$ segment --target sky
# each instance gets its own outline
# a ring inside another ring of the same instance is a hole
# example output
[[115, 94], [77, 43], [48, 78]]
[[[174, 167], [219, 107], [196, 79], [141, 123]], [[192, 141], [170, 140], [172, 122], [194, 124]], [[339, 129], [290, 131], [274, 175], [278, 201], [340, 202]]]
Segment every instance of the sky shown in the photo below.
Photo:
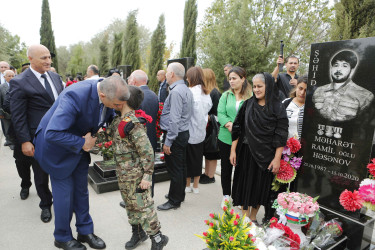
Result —
[[[116, 19], [126, 19], [129, 11], [138, 9], [137, 20], [139, 24], [145, 26], [152, 33], [157, 25], [159, 17], [164, 12], [165, 18], [167, 45], [175, 42], [175, 47], [179, 48], [182, 39], [183, 25], [183, 19], [185, 0], [96, 0], [49, 0], [51, 14], [52, 26], [54, 33], [56, 46], [68, 46], [76, 43], [80, 41], [87, 42], [96, 34], [102, 31]], [[40, 40], [39, 32], [41, 20], [41, 12], [42, 0], [13, 0], [7, 4], [7, 8], [2, 9], [0, 16], [0, 21], [1, 25], [12, 33], [12, 35], [18, 35], [21, 39], [28, 46], [32, 44], [38, 44]], [[197, 0], [198, 6], [198, 24], [203, 20], [205, 11], [211, 4], [215, 0]]]

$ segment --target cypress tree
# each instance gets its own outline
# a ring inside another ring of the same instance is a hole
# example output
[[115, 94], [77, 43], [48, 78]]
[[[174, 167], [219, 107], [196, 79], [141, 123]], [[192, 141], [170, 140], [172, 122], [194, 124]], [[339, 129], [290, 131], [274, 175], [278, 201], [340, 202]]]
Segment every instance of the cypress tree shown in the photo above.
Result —
[[50, 52], [55, 54], [55, 56], [53, 59], [53, 66], [58, 72], [58, 67], [57, 52], [55, 42], [54, 34], [52, 28], [51, 19], [51, 15], [49, 7], [49, 3], [48, 0], [43, 0], [42, 7], [41, 23], [40, 32], [40, 43], [48, 48]]
[[140, 60], [139, 42], [138, 31], [138, 27], [136, 17], [137, 11], [135, 10], [130, 12], [129, 13], [126, 22], [126, 27], [124, 39], [124, 54], [123, 63], [126, 65], [132, 65], [132, 69], [134, 70], [139, 69], [141, 64]]
[[106, 33], [103, 38], [102, 41], [99, 46], [100, 50], [99, 68], [102, 76], [106, 75], [108, 73], [109, 67], [109, 63], [108, 65], [109, 60], [108, 49], [108, 33]]
[[180, 55], [182, 57], [193, 57], [195, 62], [196, 58], [196, 29], [197, 17], [198, 13], [196, 0], [188, 0], [185, 2], [184, 17], [184, 26], [182, 42], [181, 50]]
[[361, 37], [369, 37], [375, 35], [375, 21], [373, 17], [375, 16], [375, 0], [359, 0], [355, 1], [347, 0], [341, 0], [335, 4], [335, 20], [332, 25], [332, 34], [331, 38], [334, 40], [340, 40], [353, 39]]
[[119, 34], [114, 34], [114, 43], [112, 51], [112, 55], [111, 62], [112, 67], [116, 67], [121, 64], [123, 52], [122, 51], [122, 45], [123, 33], [117, 33]]
[[153, 33], [151, 40], [151, 50], [149, 62], [149, 77], [150, 81], [149, 84], [149, 88], [156, 93], [157, 93], [158, 89], [158, 82], [156, 76], [158, 71], [162, 69], [163, 68], [164, 54], [165, 49], [166, 45], [165, 40], [166, 40], [165, 27], [165, 18], [163, 14], [159, 17], [159, 21], [157, 27]]

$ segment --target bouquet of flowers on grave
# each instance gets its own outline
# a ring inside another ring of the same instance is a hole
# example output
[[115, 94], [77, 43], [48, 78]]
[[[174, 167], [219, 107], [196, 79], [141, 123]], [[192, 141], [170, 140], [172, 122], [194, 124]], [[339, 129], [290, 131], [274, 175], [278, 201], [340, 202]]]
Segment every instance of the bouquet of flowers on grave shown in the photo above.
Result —
[[359, 194], [361, 197], [363, 201], [363, 206], [367, 207], [367, 208], [372, 210], [375, 211], [375, 177], [374, 179], [375, 171], [375, 158], [373, 158], [369, 164], [368, 163], [367, 168], [369, 172], [370, 173], [369, 178], [364, 179], [360, 184], [359, 190]]
[[157, 114], [156, 123], [156, 135], [158, 139], [161, 137], [162, 133], [162, 131], [160, 127], [160, 119], [163, 109], [164, 103], [160, 102], [159, 103], [159, 109]]
[[272, 183], [272, 190], [279, 191], [280, 185], [290, 183], [296, 178], [297, 174], [297, 170], [301, 167], [302, 157], [297, 157], [296, 154], [301, 148], [300, 142], [296, 138], [292, 137], [288, 139], [286, 146], [283, 148], [282, 158], [280, 161], [280, 167], [278, 173], [276, 174]]
[[354, 212], [355, 211], [362, 208], [364, 206], [371, 210], [375, 211], [375, 181], [374, 177], [375, 173], [375, 159], [374, 157], [367, 166], [369, 173], [369, 178], [364, 179], [360, 184], [359, 189], [352, 192], [346, 189], [342, 192], [339, 198], [340, 203], [343, 207], [346, 210]]
[[325, 217], [323, 213], [319, 212], [317, 215], [312, 218], [306, 226], [305, 226], [307, 230], [306, 233], [307, 242], [310, 242], [317, 234], [321, 229], [325, 223], [324, 219]]
[[263, 240], [266, 245], [275, 247], [276, 249], [280, 249], [285, 248], [293, 250], [298, 250], [300, 247], [300, 239], [299, 235], [294, 233], [288, 226], [281, 224], [283, 223], [278, 223], [278, 219], [274, 217], [270, 220], [270, 221], [269, 225], [266, 230]]
[[201, 235], [196, 235], [204, 241], [209, 249], [221, 250], [242, 249], [259, 249], [255, 244], [256, 239], [253, 235], [249, 233], [250, 227], [254, 226], [253, 223], [245, 223], [244, 220], [245, 217], [241, 217], [237, 212], [236, 214], [232, 208], [231, 210], [231, 204], [229, 201], [225, 201], [225, 205], [223, 208], [224, 213], [222, 215], [213, 213], [210, 213], [210, 219], [203, 222], [210, 228]]
[[100, 150], [102, 155], [105, 160], [108, 159], [112, 159], [113, 157], [114, 152], [113, 151], [112, 140], [104, 143], [100, 143], [96, 145]]
[[280, 223], [285, 224], [287, 220], [294, 224], [306, 224], [309, 218], [317, 215], [319, 211], [319, 205], [317, 201], [318, 197], [313, 198], [305, 194], [300, 193], [296, 192], [284, 192], [279, 194], [277, 198], [274, 202], [272, 207], [276, 209], [278, 214], [280, 217]]
[[317, 235], [309, 245], [305, 248], [303, 249], [311, 250], [315, 248], [319, 249], [323, 247], [334, 243], [335, 242], [335, 238], [341, 236], [343, 232], [343, 230], [341, 226], [341, 223], [335, 219], [334, 219], [325, 223]]

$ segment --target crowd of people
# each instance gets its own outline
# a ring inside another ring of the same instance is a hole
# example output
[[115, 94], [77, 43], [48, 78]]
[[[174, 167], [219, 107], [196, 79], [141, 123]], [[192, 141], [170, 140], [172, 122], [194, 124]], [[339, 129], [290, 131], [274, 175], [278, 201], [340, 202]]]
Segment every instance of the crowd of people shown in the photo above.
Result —
[[[299, 61], [297, 57], [291, 56], [286, 59], [286, 73], [278, 73], [278, 67], [271, 73], [258, 73], [249, 81], [245, 69], [228, 64], [224, 66], [223, 94], [219, 89], [214, 71], [196, 66], [186, 69], [182, 64], [175, 62], [168, 65], [167, 69], [158, 71], [157, 76], [160, 86], [157, 95], [147, 87], [148, 75], [140, 69], [133, 71], [126, 81], [117, 68], [110, 69], [105, 77], [101, 77], [99, 68], [95, 65], [89, 65], [85, 76], [68, 77], [65, 83], [51, 67], [51, 54], [44, 45], [31, 45], [26, 52], [30, 63], [24, 66], [23, 72], [17, 75], [6, 61], [0, 62], [0, 114], [2, 129], [6, 139], [5, 146], [11, 147], [21, 182], [20, 199], [27, 199], [31, 185], [30, 166], [34, 173], [34, 184], [40, 198], [41, 220], [46, 223], [52, 220], [51, 208], [53, 203], [55, 223], [54, 243], [57, 248], [68, 249], [87, 249], [82, 243], [88, 243], [92, 248], [101, 249], [106, 247], [105, 242], [94, 233], [93, 222], [90, 215], [87, 179], [91, 149], [99, 143], [103, 143], [110, 138], [113, 144], [119, 188], [123, 199], [120, 203], [126, 210], [132, 230], [132, 237], [125, 245], [125, 249], [133, 249], [149, 236], [152, 242], [152, 249], [162, 249], [168, 242], [168, 237], [162, 233], [156, 210], [163, 211], [180, 208], [187, 193], [199, 194], [199, 184], [214, 183], [218, 159], [221, 163], [222, 207], [226, 200], [232, 200], [233, 204], [240, 207], [247, 221], [252, 221], [257, 224], [256, 216], [260, 206], [265, 206], [265, 219], [273, 217], [271, 183], [280, 166], [281, 154], [288, 138], [293, 137], [300, 139], [307, 85], [307, 76], [297, 76]], [[164, 103], [160, 120], [160, 128], [163, 132], [162, 149], [170, 179], [169, 193], [165, 194], [166, 202], [154, 208], [154, 157], [157, 149], [156, 124], [160, 103]], [[73, 237], [70, 224], [74, 211], [76, 220], [77, 238]], [[284, 59], [280, 56], [276, 63], [284, 63]], [[214, 137], [214, 143], [206, 139]], [[51, 180], [52, 192], [48, 187]]]

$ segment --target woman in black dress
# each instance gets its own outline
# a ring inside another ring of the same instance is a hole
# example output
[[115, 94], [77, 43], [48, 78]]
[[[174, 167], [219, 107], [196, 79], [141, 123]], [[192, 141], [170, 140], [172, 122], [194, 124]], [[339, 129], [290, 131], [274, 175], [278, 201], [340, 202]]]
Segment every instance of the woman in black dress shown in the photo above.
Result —
[[265, 206], [269, 199], [269, 195], [274, 175], [278, 172], [283, 148], [286, 144], [288, 133], [288, 119], [285, 109], [275, 93], [275, 83], [272, 77], [269, 73], [262, 73], [254, 76], [253, 81], [253, 97], [244, 102], [234, 121], [232, 131], [232, 143], [230, 159], [231, 163], [236, 166], [233, 183], [232, 196], [234, 206], [242, 205], [242, 212], [253, 221], [257, 224], [256, 217], [260, 205]]

